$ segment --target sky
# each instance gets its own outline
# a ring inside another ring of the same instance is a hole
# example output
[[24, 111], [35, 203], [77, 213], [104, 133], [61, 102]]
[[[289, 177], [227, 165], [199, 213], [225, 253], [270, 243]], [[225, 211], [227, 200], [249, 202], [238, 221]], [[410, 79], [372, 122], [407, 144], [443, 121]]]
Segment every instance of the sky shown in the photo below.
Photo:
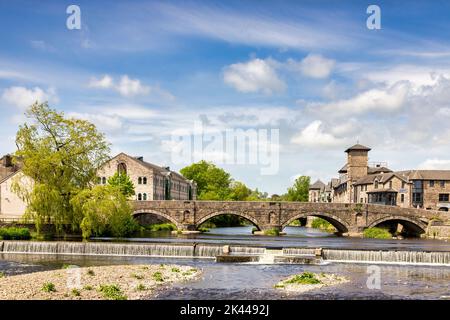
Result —
[[[307, 175], [325, 182], [335, 176], [346, 160], [345, 149], [358, 142], [371, 148], [369, 162], [386, 162], [392, 170], [422, 169], [450, 169], [450, 1], [440, 1], [133, 1], [0, 1], [0, 154], [15, 152], [14, 138], [19, 125], [27, 121], [24, 112], [34, 101], [44, 102], [69, 116], [88, 120], [96, 124], [111, 144], [112, 155], [122, 152], [177, 170], [190, 163], [181, 156], [188, 144], [179, 142], [192, 141], [203, 134], [203, 148], [199, 153], [194, 142], [190, 142], [190, 160], [204, 159], [215, 163], [249, 186], [273, 194], [283, 194], [298, 176]], [[211, 142], [227, 138], [225, 132], [257, 133], [258, 139], [249, 140], [246, 161], [230, 160], [230, 149]], [[366, 22], [371, 15], [366, 9], [374, 3], [380, 8], [381, 29], [368, 29]], [[266, 131], [273, 148], [269, 159], [275, 170], [264, 172], [262, 157]], [[74, 11], [65, 12], [70, 4], [80, 7], [80, 29], [68, 29], [67, 22]], [[257, 162], [248, 160], [258, 151]]]

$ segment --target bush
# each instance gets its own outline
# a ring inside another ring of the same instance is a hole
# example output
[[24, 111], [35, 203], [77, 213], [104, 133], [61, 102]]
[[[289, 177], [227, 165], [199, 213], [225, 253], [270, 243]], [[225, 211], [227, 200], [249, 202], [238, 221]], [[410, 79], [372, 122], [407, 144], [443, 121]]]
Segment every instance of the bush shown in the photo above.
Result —
[[164, 279], [161, 272], [155, 272], [152, 276], [155, 281], [159, 282], [163, 282], [164, 280]]
[[332, 224], [325, 220], [321, 218], [316, 217], [312, 222], [311, 227], [313, 228], [320, 229], [328, 231], [334, 231], [335, 229]]
[[318, 284], [322, 282], [320, 280], [316, 278], [315, 274], [310, 272], [303, 272], [302, 274], [298, 275], [296, 275], [290, 279], [285, 281], [284, 283], [289, 284]]
[[4, 227], [0, 228], [0, 239], [7, 240], [28, 240], [31, 238], [31, 234], [29, 229], [27, 228], [13, 227]]
[[44, 284], [41, 290], [45, 292], [55, 292], [56, 290], [55, 285], [53, 283], [49, 282], [48, 282]]
[[366, 238], [385, 239], [391, 239], [392, 237], [391, 233], [386, 229], [374, 227], [372, 228], [368, 228], [364, 230], [363, 235]]
[[99, 291], [100, 292], [103, 294], [103, 297], [108, 299], [115, 300], [127, 300], [127, 297], [124, 295], [123, 294], [120, 288], [116, 285], [101, 285]]
[[279, 236], [280, 232], [280, 230], [276, 228], [272, 228], [274, 229], [269, 229], [264, 231], [264, 235], [271, 236]]
[[79, 290], [74, 288], [75, 289], [71, 289], [73, 290], [71, 291], [73, 296], [80, 296], [81, 294]]
[[172, 231], [177, 229], [175, 225], [176, 224], [170, 223], [161, 223], [159, 224], [153, 224], [149, 226], [150, 231]]

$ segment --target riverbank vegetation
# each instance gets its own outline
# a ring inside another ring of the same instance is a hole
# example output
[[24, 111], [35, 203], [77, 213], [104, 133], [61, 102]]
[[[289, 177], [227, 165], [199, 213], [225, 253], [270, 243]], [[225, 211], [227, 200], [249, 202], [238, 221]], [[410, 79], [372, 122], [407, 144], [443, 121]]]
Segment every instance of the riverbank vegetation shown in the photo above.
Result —
[[392, 234], [386, 229], [382, 228], [374, 227], [372, 228], [368, 228], [363, 231], [363, 234], [364, 238], [386, 239], [390, 239], [392, 238]]
[[0, 227], [0, 240], [27, 240], [31, 239], [31, 234], [29, 229], [28, 228], [20, 227]]
[[172, 231], [177, 230], [177, 228], [175, 224], [171, 223], [160, 223], [156, 224], [152, 224], [145, 226], [145, 229], [151, 231]]
[[[155, 289], [168, 284], [196, 279], [202, 271], [189, 266], [167, 265], [161, 265], [125, 265], [76, 268], [72, 267], [56, 270], [0, 277], [0, 300], [82, 300], [119, 300], [151, 298]], [[77, 279], [79, 274], [80, 281], [72, 281], [68, 287], [68, 276]]]
[[314, 228], [323, 230], [329, 232], [335, 232], [336, 230], [331, 223], [319, 217], [315, 217], [311, 224], [311, 227]]
[[305, 271], [302, 274], [294, 275], [277, 283], [274, 287], [277, 289], [284, 290], [290, 292], [295, 292], [300, 293], [315, 289], [321, 288], [325, 286], [330, 286], [345, 283], [349, 281], [346, 278], [332, 274], [318, 273], [314, 273]]

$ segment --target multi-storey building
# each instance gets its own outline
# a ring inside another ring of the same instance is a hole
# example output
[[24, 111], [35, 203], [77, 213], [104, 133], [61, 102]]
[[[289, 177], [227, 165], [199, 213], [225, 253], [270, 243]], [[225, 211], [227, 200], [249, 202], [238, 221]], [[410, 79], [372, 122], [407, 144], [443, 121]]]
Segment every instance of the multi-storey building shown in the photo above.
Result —
[[[358, 144], [347, 149], [347, 163], [337, 172], [340, 174], [339, 179], [332, 179], [329, 184], [332, 188], [331, 202], [350, 203], [368, 203], [439, 210], [448, 211], [450, 207], [449, 194], [450, 196], [450, 170], [414, 170], [398, 171], [394, 172], [387, 167], [387, 164], [381, 163], [369, 164], [368, 157], [368, 153], [371, 149], [362, 145]], [[310, 201], [317, 199], [324, 199], [325, 196], [317, 193], [321, 193], [312, 184], [310, 194], [316, 193]]]

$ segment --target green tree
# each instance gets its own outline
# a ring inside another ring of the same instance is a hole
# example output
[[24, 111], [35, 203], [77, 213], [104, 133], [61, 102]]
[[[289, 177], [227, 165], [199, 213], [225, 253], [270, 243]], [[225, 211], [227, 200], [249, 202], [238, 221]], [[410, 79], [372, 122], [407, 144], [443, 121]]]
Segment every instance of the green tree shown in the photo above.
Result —
[[126, 198], [130, 198], [129, 197], [134, 195], [135, 193], [135, 188], [133, 183], [130, 178], [127, 174], [123, 173], [116, 172], [113, 176], [108, 179], [108, 185], [118, 188]]
[[310, 177], [306, 176], [299, 176], [295, 181], [292, 187], [288, 188], [288, 192], [287, 193], [283, 198], [287, 201], [296, 201], [307, 202], [308, 200], [309, 189], [310, 183]]
[[71, 224], [74, 229], [78, 227], [83, 217], [75, 213], [70, 202], [71, 198], [82, 190], [96, 184], [96, 172], [99, 166], [109, 158], [109, 146], [103, 134], [98, 132], [94, 124], [87, 121], [65, 117], [63, 113], [49, 108], [47, 103], [40, 104], [36, 102], [26, 112], [26, 116], [33, 122], [30, 124], [26, 123], [20, 126], [16, 136], [17, 151], [13, 160], [22, 162], [22, 171], [24, 175], [29, 177], [35, 182], [32, 190], [22, 187], [20, 183], [15, 183], [13, 188], [28, 204], [26, 216], [34, 220], [38, 231], [42, 223], [52, 220], [58, 231], [62, 230], [62, 224]]
[[245, 185], [244, 183], [237, 181], [233, 181], [230, 187], [230, 191], [228, 199], [234, 201], [244, 201], [248, 199], [252, 193], [252, 190]]
[[226, 200], [230, 194], [230, 187], [232, 180], [230, 174], [213, 164], [213, 163], [202, 160], [202, 161], [195, 163], [180, 170], [180, 172], [186, 179], [194, 180], [197, 184], [197, 198], [200, 200]]
[[80, 192], [71, 199], [71, 204], [76, 213], [83, 218], [80, 224], [82, 232], [83, 238], [89, 238], [90, 236], [111, 235], [115, 237], [123, 237], [131, 234], [137, 230], [137, 223], [132, 216], [132, 208], [126, 197], [119, 188], [107, 185], [108, 186], [96, 186], [91, 189], [86, 189]]

